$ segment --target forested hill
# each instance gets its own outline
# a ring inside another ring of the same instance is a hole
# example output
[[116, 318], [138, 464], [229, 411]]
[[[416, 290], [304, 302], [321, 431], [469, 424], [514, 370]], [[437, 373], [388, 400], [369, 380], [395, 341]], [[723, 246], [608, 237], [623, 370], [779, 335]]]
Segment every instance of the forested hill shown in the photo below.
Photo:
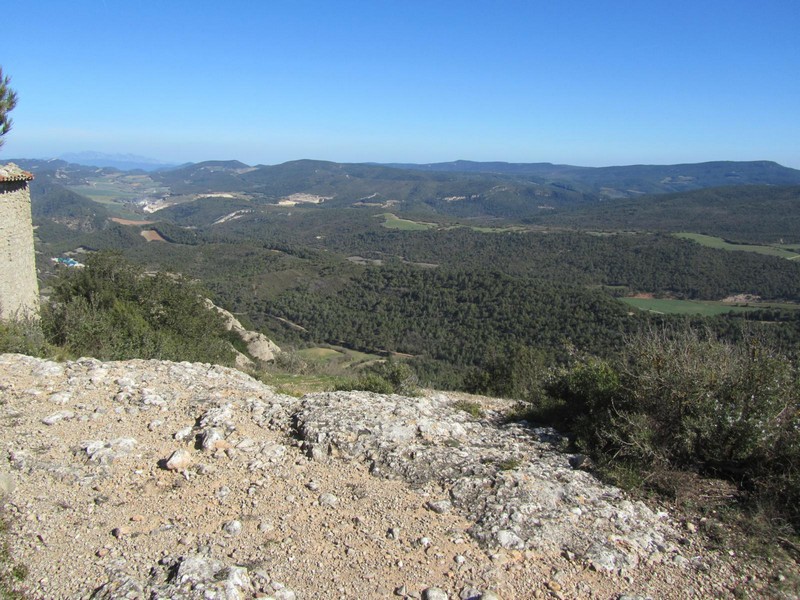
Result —
[[735, 335], [739, 324], [767, 321], [762, 330], [791, 345], [800, 339], [800, 321], [792, 311], [800, 298], [800, 265], [795, 248], [766, 248], [784, 253], [728, 252], [650, 230], [715, 233], [710, 227], [749, 228], [766, 239], [792, 241], [797, 234], [798, 186], [739, 186], [627, 199], [611, 199], [520, 174], [433, 171], [303, 160], [275, 166], [251, 166], [235, 161], [211, 161], [158, 173], [128, 172], [49, 161], [23, 163], [36, 175], [32, 188], [32, 207], [37, 227], [40, 272], [45, 275], [54, 269], [48, 258], [85, 249], [117, 249], [146, 270], [176, 272], [202, 281], [215, 301], [282, 342], [306, 345], [325, 343], [355, 350], [411, 354], [421, 377], [434, 384], [458, 388], [472, 368], [484, 368], [488, 356], [510, 356], [518, 346], [531, 348], [554, 360], [566, 360], [571, 346], [605, 356], [620, 350], [623, 336], [653, 318], [672, 319], [638, 312], [615, 297], [634, 296], [698, 304], [703, 315], [734, 308], [722, 300], [739, 296], [757, 298], [758, 306], [736, 307], [739, 315], [706, 323], [717, 332]]
[[534, 222], [544, 225], [573, 227], [581, 229], [594, 228], [611, 230], [628, 229], [669, 232], [692, 231], [741, 242], [795, 244], [800, 243], [800, 186], [775, 186], [759, 185], [712, 188], [665, 195], [653, 195], [635, 199], [623, 199], [596, 205], [587, 205], [568, 210], [552, 211], [548, 214], [537, 217]]
[[211, 187], [218, 190], [235, 188], [275, 196], [300, 192], [313, 193], [357, 201], [374, 194], [373, 199], [395, 199], [407, 201], [447, 198], [453, 203], [481, 194], [498, 193], [498, 186], [521, 196], [554, 197], [554, 201], [579, 199], [583, 196], [621, 198], [647, 194], [666, 193], [729, 185], [800, 185], [800, 172], [769, 161], [741, 162], [715, 162], [675, 165], [640, 165], [594, 168], [544, 163], [521, 164], [494, 162], [483, 163], [463, 161], [425, 165], [403, 164], [354, 164], [307, 160], [299, 160], [272, 166], [249, 167], [237, 161], [210, 161], [154, 174], [154, 178], [178, 191], [195, 191], [201, 185], [206, 192]]
[[[148, 173], [141, 183], [165, 189], [165, 198], [185, 194], [245, 194], [258, 201], [270, 203], [295, 194], [317, 195], [329, 205], [398, 203], [405, 208], [463, 217], [482, 217], [519, 218], [540, 213], [542, 209], [577, 205], [610, 198], [634, 198], [646, 194], [684, 192], [712, 187], [738, 185], [800, 185], [800, 172], [768, 161], [742, 162], [715, 162], [675, 165], [639, 165], [595, 168], [545, 163], [517, 163], [460, 161], [423, 165], [405, 164], [341, 163], [313, 160], [298, 160], [270, 166], [261, 165], [251, 166], [236, 160], [214, 160]], [[17, 159], [18, 164], [40, 177], [51, 178], [66, 186], [79, 186], [103, 177], [127, 173], [114, 169], [82, 166], [61, 161]]]
[[476, 162], [460, 160], [452, 162], [425, 164], [396, 164], [390, 165], [399, 168], [432, 172], [481, 173], [534, 178], [551, 183], [567, 184], [579, 190], [612, 197], [626, 197], [644, 193], [665, 193], [721, 186], [766, 184], [775, 185], [791, 185], [800, 184], [800, 170], [788, 168], [771, 161], [751, 161], [747, 162], [719, 161], [689, 164], [665, 165], [640, 165], [601, 167], [583, 167], [545, 163]]

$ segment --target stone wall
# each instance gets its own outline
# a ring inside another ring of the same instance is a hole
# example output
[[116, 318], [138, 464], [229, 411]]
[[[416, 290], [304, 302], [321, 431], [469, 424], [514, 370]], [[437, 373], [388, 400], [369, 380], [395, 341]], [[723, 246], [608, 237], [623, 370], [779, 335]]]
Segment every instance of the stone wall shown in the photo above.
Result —
[[12, 164], [0, 166], [0, 318], [4, 319], [34, 317], [38, 317], [39, 297], [35, 259], [29, 185], [32, 176]]

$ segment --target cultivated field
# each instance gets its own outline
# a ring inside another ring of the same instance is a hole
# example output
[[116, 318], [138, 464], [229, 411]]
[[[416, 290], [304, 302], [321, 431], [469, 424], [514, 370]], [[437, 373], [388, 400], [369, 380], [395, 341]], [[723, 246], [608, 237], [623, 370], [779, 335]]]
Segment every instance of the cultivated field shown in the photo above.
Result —
[[383, 228], [395, 229], [409, 231], [414, 231], [427, 230], [436, 227], [437, 224], [412, 221], [413, 220], [402, 219], [391, 213], [384, 213], [379, 216], [384, 218]]
[[742, 244], [737, 244], [726, 241], [722, 238], [694, 233], [683, 232], [674, 234], [677, 237], [694, 241], [708, 247], [733, 251], [744, 251], [779, 257], [794, 260], [800, 259], [800, 255], [797, 245], [778, 246], [768, 245]]
[[760, 308], [767, 308], [767, 306], [739, 306], [713, 301], [704, 301], [688, 300], [630, 297], [620, 299], [627, 304], [640, 310], [663, 314], [678, 314], [711, 316], [733, 312], [747, 312], [756, 310]]

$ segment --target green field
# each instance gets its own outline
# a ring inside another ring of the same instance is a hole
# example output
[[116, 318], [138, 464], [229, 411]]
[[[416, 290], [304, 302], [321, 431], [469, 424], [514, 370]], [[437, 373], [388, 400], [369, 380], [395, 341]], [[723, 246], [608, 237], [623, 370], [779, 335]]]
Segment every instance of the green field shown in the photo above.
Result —
[[382, 357], [338, 346], [324, 345], [297, 350], [295, 354], [308, 364], [303, 373], [288, 373], [277, 370], [271, 370], [263, 373], [258, 377], [266, 383], [276, 388], [279, 392], [299, 397], [305, 394], [333, 390], [338, 385], [347, 381], [358, 374], [362, 368], [378, 360], [386, 360]]
[[510, 226], [497, 227], [485, 226], [468, 226], [470, 230], [482, 233], [499, 233], [520, 232], [524, 232], [532, 230], [524, 226], [512, 225]]
[[367, 362], [381, 359], [379, 355], [366, 353], [338, 346], [327, 346], [327, 345], [298, 350], [297, 354], [306, 360], [313, 362], [319, 365], [336, 363], [344, 369], [351, 368]]
[[384, 219], [383, 227], [393, 229], [408, 231], [416, 231], [427, 230], [436, 227], [437, 224], [412, 221], [410, 220], [402, 219], [391, 213], [385, 213], [376, 216], [385, 218]]
[[741, 251], [752, 252], [794, 260], [799, 259], [800, 257], [796, 250], [798, 246], [788, 246], [784, 247], [776, 246], [748, 244], [736, 244], [728, 242], [722, 238], [694, 233], [683, 232], [674, 234], [678, 238], [694, 241], [708, 247], [733, 251]]
[[715, 301], [703, 301], [668, 299], [632, 298], [628, 297], [620, 299], [627, 304], [640, 310], [663, 314], [676, 314], [712, 316], [732, 312], [751, 312], [768, 306], [747, 306], [733, 305]]

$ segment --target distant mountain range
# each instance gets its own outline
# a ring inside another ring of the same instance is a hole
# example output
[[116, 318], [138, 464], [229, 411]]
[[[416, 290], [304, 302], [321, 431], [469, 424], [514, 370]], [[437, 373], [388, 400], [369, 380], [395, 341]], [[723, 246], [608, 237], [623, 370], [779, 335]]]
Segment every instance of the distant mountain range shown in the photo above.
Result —
[[151, 171], [176, 167], [177, 165], [173, 163], [169, 163], [155, 159], [131, 154], [112, 154], [90, 151], [62, 154], [59, 158], [67, 162], [86, 166], [105, 167], [115, 168], [121, 170], [136, 170]]
[[737, 185], [800, 185], [800, 170], [788, 168], [771, 161], [751, 161], [745, 162], [723, 161], [669, 165], [638, 165], [603, 167], [587, 167], [541, 163], [476, 162], [464, 160], [427, 164], [396, 163], [390, 164], [368, 163], [339, 163], [315, 160], [295, 160], [272, 166], [262, 165], [251, 166], [236, 160], [189, 163], [180, 166], [132, 154], [107, 154], [95, 152], [64, 154], [60, 159], [45, 161], [18, 158], [15, 162], [45, 169], [67, 167], [59, 161], [70, 164], [125, 170], [157, 171], [155, 178], [190, 188], [208, 185], [216, 192], [235, 184], [242, 192], [258, 187], [265, 193], [283, 193], [284, 187], [292, 193], [305, 191], [312, 192], [312, 188], [338, 186], [350, 179], [377, 182], [401, 182], [510, 181], [593, 194], [602, 197], [634, 197], [641, 194], [679, 192], [710, 187]]
[[[162, 207], [210, 196], [219, 204], [224, 197], [259, 204], [295, 203], [294, 198], [301, 197], [301, 202], [321, 202], [321, 208], [358, 206], [384, 208], [422, 216], [426, 214], [460, 218], [497, 218], [511, 220], [542, 219], [554, 211], [635, 201], [641, 197], [676, 193], [682, 197], [694, 191], [720, 187], [763, 186], [764, 190], [737, 196], [761, 197], [772, 188], [783, 186], [800, 186], [800, 171], [768, 161], [736, 162], [724, 161], [674, 165], [639, 165], [595, 168], [545, 163], [519, 163], [459, 161], [424, 165], [414, 164], [338, 163], [313, 160], [299, 160], [271, 166], [261, 165], [252, 166], [233, 160], [229, 161], [208, 161], [138, 173], [137, 187], [126, 190], [129, 201], [137, 198], [139, 189], [150, 191], [137, 199]], [[117, 167], [89, 167], [61, 160], [16, 159], [18, 165], [35, 173], [39, 183], [50, 182], [84, 193], [91, 192], [101, 181], [104, 189], [121, 174]], [[687, 196], [685, 200], [671, 198], [670, 206], [699, 200], [701, 196]], [[649, 199], [646, 219], [652, 222], [657, 206]], [[796, 192], [792, 189], [780, 197], [791, 206]], [[731, 197], [727, 191], [721, 198]]]
[[452, 162], [425, 164], [398, 164], [388, 165], [393, 167], [434, 172], [487, 173], [521, 177], [535, 178], [551, 182], [569, 182], [579, 188], [592, 190], [606, 195], [624, 197], [644, 193], [666, 193], [721, 186], [762, 184], [781, 185], [791, 185], [799, 183], [800, 171], [782, 166], [772, 161], [751, 161], [745, 162], [723, 161], [669, 165], [639, 165], [600, 167], [583, 167], [545, 163], [476, 162], [461, 160]]

